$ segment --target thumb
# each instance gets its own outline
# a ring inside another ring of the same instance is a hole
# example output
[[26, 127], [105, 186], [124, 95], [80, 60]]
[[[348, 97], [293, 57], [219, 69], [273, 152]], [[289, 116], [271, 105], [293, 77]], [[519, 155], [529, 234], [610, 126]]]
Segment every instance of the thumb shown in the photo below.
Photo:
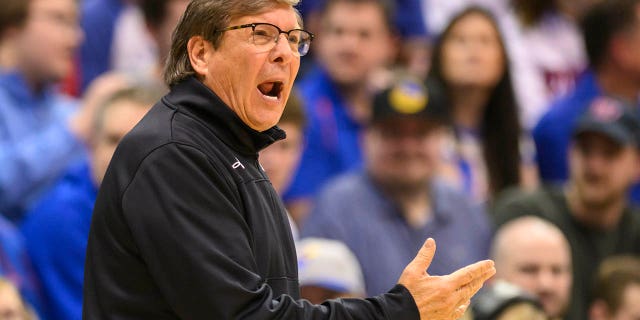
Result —
[[428, 238], [423, 245], [413, 260], [410, 265], [414, 268], [418, 268], [421, 270], [427, 270], [431, 263], [433, 259], [436, 249], [436, 244], [434, 239]]

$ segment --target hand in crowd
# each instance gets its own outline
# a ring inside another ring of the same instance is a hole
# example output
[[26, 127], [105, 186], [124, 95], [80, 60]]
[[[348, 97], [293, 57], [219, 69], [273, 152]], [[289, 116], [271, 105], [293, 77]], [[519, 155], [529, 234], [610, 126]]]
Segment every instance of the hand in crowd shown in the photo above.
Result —
[[481, 261], [462, 268], [448, 275], [440, 276], [431, 276], [426, 271], [431, 263], [436, 250], [436, 242], [430, 238], [425, 241], [423, 246], [414, 259], [404, 270], [398, 282], [407, 288], [412, 295], [419, 310], [421, 319], [438, 320], [452, 320], [462, 317], [470, 303], [470, 299], [482, 286], [484, 282], [493, 276], [496, 272], [493, 261], [489, 260]]

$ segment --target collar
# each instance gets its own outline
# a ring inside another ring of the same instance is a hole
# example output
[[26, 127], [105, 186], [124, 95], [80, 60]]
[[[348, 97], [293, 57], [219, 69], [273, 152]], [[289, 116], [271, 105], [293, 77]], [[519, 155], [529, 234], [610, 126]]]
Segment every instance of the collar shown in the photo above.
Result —
[[286, 133], [276, 126], [262, 132], [256, 131], [245, 124], [230, 107], [225, 104], [215, 93], [201, 82], [192, 76], [177, 84], [172, 87], [170, 93], [163, 98], [164, 102], [174, 107], [179, 111], [193, 116], [200, 120], [224, 142], [237, 152], [250, 156], [254, 155], [271, 144], [286, 137]]

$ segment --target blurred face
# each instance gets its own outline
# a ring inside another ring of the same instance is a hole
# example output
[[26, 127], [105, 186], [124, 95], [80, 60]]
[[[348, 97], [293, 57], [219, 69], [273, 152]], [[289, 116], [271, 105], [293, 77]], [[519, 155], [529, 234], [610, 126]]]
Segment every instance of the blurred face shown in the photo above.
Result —
[[83, 37], [78, 22], [78, 12], [76, 0], [31, 0], [28, 19], [19, 36], [18, 45], [19, 64], [29, 80], [36, 85], [40, 85], [61, 80], [71, 71], [74, 54]]
[[346, 3], [340, 2], [332, 5], [328, 8], [322, 21], [322, 26], [316, 41], [317, 54], [322, 64], [327, 70], [332, 79], [337, 83], [343, 85], [361, 85], [365, 83], [370, 73], [383, 67], [390, 62], [394, 54], [393, 50], [394, 46], [391, 34], [385, 21], [382, 9], [374, 3]]
[[505, 71], [505, 59], [497, 31], [488, 19], [481, 14], [471, 13], [458, 21], [444, 40], [442, 44], [441, 60], [443, 77], [454, 86], [463, 87], [471, 87], [492, 88], [498, 83]]
[[[206, 52], [207, 68], [207, 74], [203, 76], [203, 82], [217, 94], [238, 116], [243, 122], [253, 129], [259, 131], [267, 130], [277, 124], [289, 95], [300, 64], [300, 57], [294, 54], [284, 35], [280, 35], [278, 43], [269, 51], [262, 50], [253, 44], [252, 29], [248, 28], [225, 31], [222, 36], [222, 41], [217, 49], [213, 50], [210, 43], [206, 44], [211, 48]], [[277, 26], [284, 31], [299, 28], [297, 17], [292, 7], [285, 5], [279, 5], [261, 14], [248, 16], [232, 19], [229, 26], [233, 26], [261, 22], [270, 23]]]
[[626, 288], [624, 292], [622, 305], [620, 307], [613, 317], [609, 318], [612, 320], [636, 320], [640, 319], [640, 284], [632, 284]]
[[520, 237], [512, 237], [504, 249], [500, 263], [496, 265], [499, 278], [503, 279], [537, 296], [540, 300], [546, 313], [553, 317], [563, 316], [569, 301], [572, 280], [570, 260], [570, 252], [565, 240], [559, 235], [550, 235], [546, 237], [538, 237], [534, 240], [528, 235], [523, 233]]
[[368, 129], [365, 135], [365, 146], [366, 161], [368, 170], [377, 180], [388, 188], [398, 190], [412, 190], [423, 187], [433, 175], [437, 166], [438, 155], [440, 154], [440, 143], [441, 133], [439, 128], [432, 124], [427, 124], [423, 120], [393, 119], [375, 125]]
[[170, 49], [172, 33], [185, 10], [190, 0], [175, 0], [167, 2], [166, 6], [166, 15], [162, 24], [150, 30], [158, 44], [159, 51], [159, 55], [161, 59], [161, 63], [163, 63], [168, 54]]
[[630, 28], [630, 29], [623, 32], [620, 37], [621, 41], [621, 50], [619, 51], [618, 60], [624, 70], [632, 73], [634, 78], [637, 82], [636, 84], [640, 85], [640, 5], [636, 5], [636, 21]]
[[25, 311], [18, 292], [12, 287], [7, 285], [3, 285], [0, 289], [0, 320], [21, 320], [25, 319]]
[[134, 102], [124, 100], [116, 101], [116, 102], [105, 110], [103, 116], [102, 130], [96, 132], [92, 140], [92, 150], [91, 150], [93, 178], [96, 185], [100, 185], [109, 163], [118, 144], [122, 139], [140, 120], [145, 115], [148, 110], [148, 106], [139, 105]]
[[627, 191], [638, 175], [638, 154], [634, 146], [622, 146], [604, 135], [596, 133], [582, 133], [574, 142], [570, 148], [569, 155], [570, 182], [579, 200], [586, 206], [597, 207], [605, 207], [625, 196]]
[[260, 162], [267, 174], [271, 182], [278, 194], [282, 195], [290, 183], [292, 177], [295, 172], [301, 156], [303, 147], [303, 134], [301, 128], [297, 125], [290, 123], [279, 123], [278, 126], [285, 131], [287, 135], [286, 139], [278, 141], [268, 147], [260, 152]]

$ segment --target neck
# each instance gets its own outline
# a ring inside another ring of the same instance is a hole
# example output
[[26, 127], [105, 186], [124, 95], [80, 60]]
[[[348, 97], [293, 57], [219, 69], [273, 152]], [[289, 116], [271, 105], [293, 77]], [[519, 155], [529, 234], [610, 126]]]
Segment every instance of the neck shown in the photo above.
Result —
[[397, 204], [401, 211], [401, 213], [409, 225], [414, 228], [419, 228], [425, 225], [432, 214], [429, 187], [425, 182], [424, 187], [418, 188], [407, 188], [390, 190], [392, 189], [385, 189], [384, 192], [390, 197], [393, 202]]
[[574, 218], [584, 224], [598, 229], [609, 230], [615, 228], [619, 223], [626, 205], [626, 197], [622, 195], [611, 201], [598, 205], [588, 204], [583, 201], [575, 187], [570, 182], [565, 190], [565, 194], [570, 211]]
[[640, 77], [624, 70], [621, 70], [611, 63], [610, 63], [598, 69], [596, 76], [599, 85], [605, 93], [623, 98], [633, 102], [637, 101], [640, 90]]
[[338, 85], [338, 90], [343, 98], [345, 99], [348, 114], [357, 122], [363, 124], [367, 122], [371, 114], [371, 103], [370, 96], [368, 93], [366, 85], [362, 84], [351, 84], [349, 85]]
[[478, 128], [482, 120], [482, 116], [486, 104], [489, 98], [489, 94], [487, 90], [475, 87], [459, 87], [457, 88], [453, 88], [450, 95], [453, 113], [453, 120], [455, 125], [467, 128]]

